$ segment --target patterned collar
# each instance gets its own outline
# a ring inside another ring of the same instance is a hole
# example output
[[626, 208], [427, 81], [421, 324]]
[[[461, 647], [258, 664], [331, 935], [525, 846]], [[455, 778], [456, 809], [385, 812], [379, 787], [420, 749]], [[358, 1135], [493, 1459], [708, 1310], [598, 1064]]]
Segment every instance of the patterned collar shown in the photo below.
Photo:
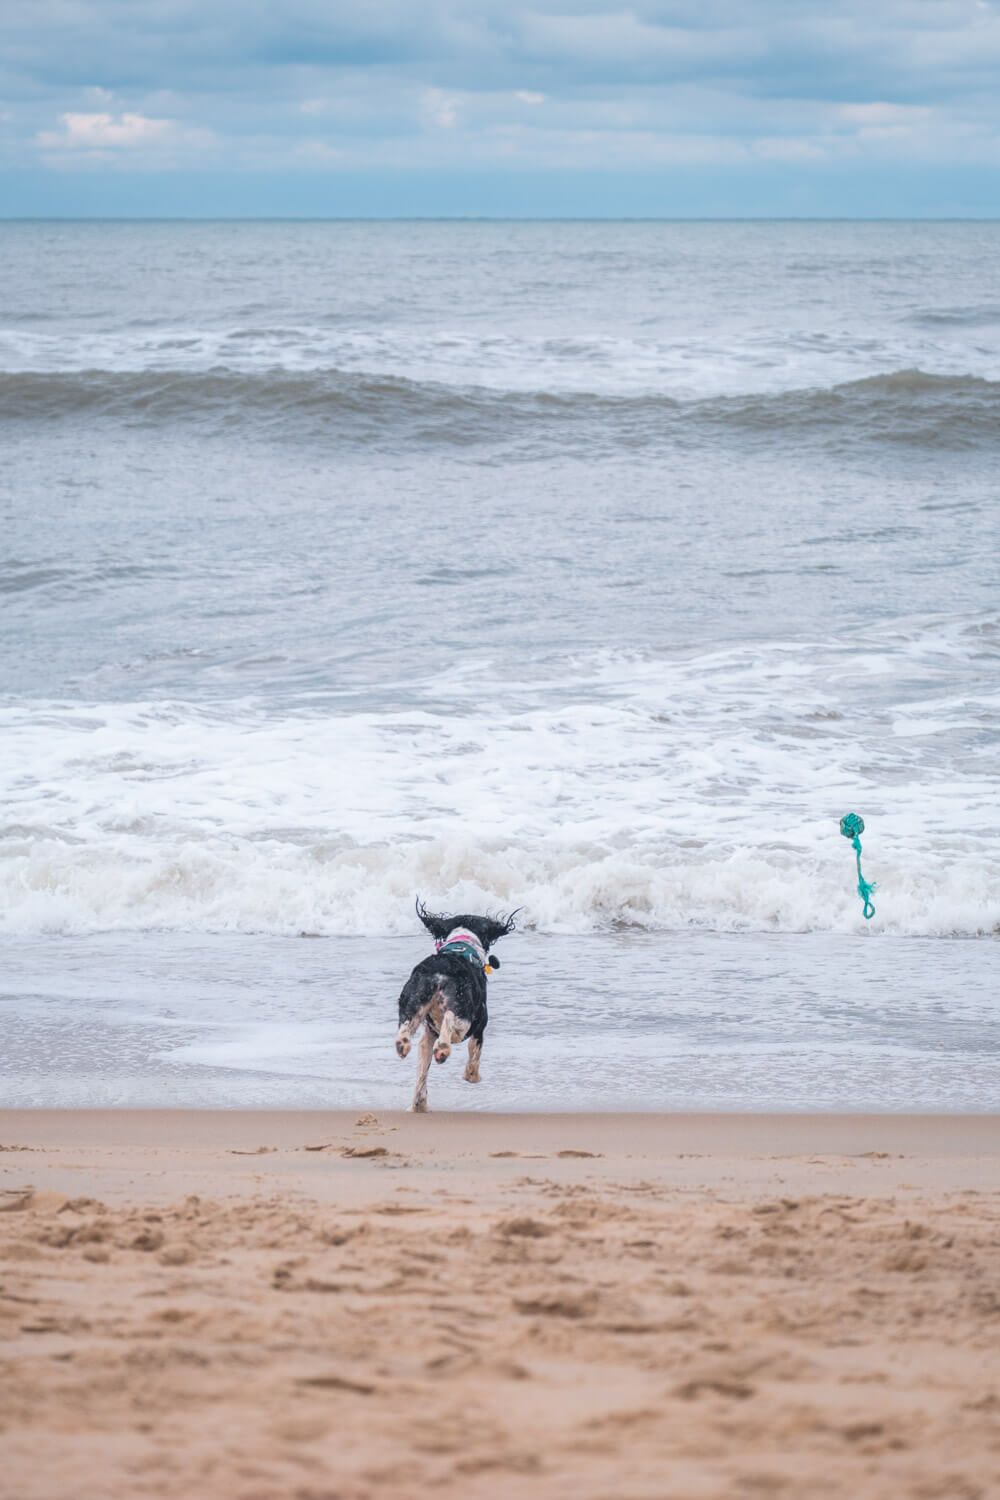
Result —
[[465, 957], [482, 968], [486, 967], [486, 953], [481, 942], [470, 930], [463, 928], [456, 928], [443, 940], [439, 940], [435, 945], [437, 954], [448, 952]]

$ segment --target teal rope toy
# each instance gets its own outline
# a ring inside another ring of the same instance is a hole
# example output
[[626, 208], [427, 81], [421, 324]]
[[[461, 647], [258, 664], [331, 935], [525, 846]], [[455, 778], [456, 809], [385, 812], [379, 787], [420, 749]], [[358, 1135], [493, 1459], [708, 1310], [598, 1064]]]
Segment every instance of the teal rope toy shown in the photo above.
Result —
[[859, 835], [864, 832], [865, 824], [860, 815], [851, 812], [843, 816], [840, 821], [840, 833], [851, 842], [856, 854], [858, 880], [857, 891], [863, 903], [863, 915], [866, 920], [870, 920], [875, 914], [875, 907], [871, 900], [871, 894], [877, 887], [875, 882], [869, 883], [864, 878], [861, 867], [862, 848]]

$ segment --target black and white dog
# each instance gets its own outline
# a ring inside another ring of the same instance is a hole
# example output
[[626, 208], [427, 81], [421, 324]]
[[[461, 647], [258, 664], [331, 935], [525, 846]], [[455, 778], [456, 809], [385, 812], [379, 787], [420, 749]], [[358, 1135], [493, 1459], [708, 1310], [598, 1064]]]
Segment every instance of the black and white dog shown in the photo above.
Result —
[[464, 1074], [465, 1081], [480, 1082], [479, 1065], [487, 1022], [487, 978], [500, 964], [490, 951], [495, 941], [513, 931], [515, 912], [503, 919], [464, 914], [450, 916], [430, 914], [418, 899], [416, 906], [417, 916], [435, 940], [435, 954], [416, 965], [403, 988], [399, 1001], [399, 1026], [395, 1043], [398, 1056], [405, 1058], [422, 1023], [425, 1028], [421, 1038], [417, 1084], [411, 1109], [419, 1113], [427, 1110], [427, 1080], [432, 1056], [439, 1063], [445, 1063], [454, 1045], [468, 1038], [468, 1059]]

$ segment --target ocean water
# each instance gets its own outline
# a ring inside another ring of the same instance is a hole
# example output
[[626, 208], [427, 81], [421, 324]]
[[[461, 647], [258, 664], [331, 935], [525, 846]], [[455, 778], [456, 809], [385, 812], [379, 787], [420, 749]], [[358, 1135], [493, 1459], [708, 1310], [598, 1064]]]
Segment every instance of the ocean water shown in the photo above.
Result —
[[[522, 908], [522, 936], [507, 940], [479, 1091], [437, 1069], [431, 1087], [455, 1106], [993, 1108], [1000, 1098], [998, 721], [1000, 717], [1000, 224], [0, 223], [0, 990], [5, 1037], [0, 1102], [400, 1103], [412, 1082], [391, 1051], [395, 994], [422, 947], [412, 912], [417, 892], [439, 909]], [[840, 815], [864, 814], [865, 875], [878, 881], [875, 920], [864, 923]]]

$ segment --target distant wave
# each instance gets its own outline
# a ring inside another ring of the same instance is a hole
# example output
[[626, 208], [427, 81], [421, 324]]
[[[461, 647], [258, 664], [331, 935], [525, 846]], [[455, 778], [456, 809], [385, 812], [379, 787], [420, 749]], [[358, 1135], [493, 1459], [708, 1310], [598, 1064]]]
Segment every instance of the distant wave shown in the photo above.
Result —
[[912, 324], [923, 327], [965, 328], [986, 327], [1000, 323], [1000, 304], [987, 304], [978, 306], [927, 309], [913, 315], [908, 319]]
[[380, 434], [457, 446], [520, 436], [594, 433], [637, 444], [700, 429], [764, 435], [785, 431], [819, 435], [849, 432], [855, 440], [953, 446], [973, 445], [986, 436], [995, 440], [1000, 418], [1000, 383], [972, 375], [939, 375], [908, 368], [823, 388], [683, 400], [664, 394], [614, 395], [576, 392], [514, 391], [360, 374], [336, 369], [297, 372], [281, 369], [253, 372], [219, 368], [207, 371], [107, 371], [0, 373], [0, 420], [47, 423], [86, 417], [154, 427], [181, 421], [224, 432], [245, 425], [276, 434], [367, 441]]

